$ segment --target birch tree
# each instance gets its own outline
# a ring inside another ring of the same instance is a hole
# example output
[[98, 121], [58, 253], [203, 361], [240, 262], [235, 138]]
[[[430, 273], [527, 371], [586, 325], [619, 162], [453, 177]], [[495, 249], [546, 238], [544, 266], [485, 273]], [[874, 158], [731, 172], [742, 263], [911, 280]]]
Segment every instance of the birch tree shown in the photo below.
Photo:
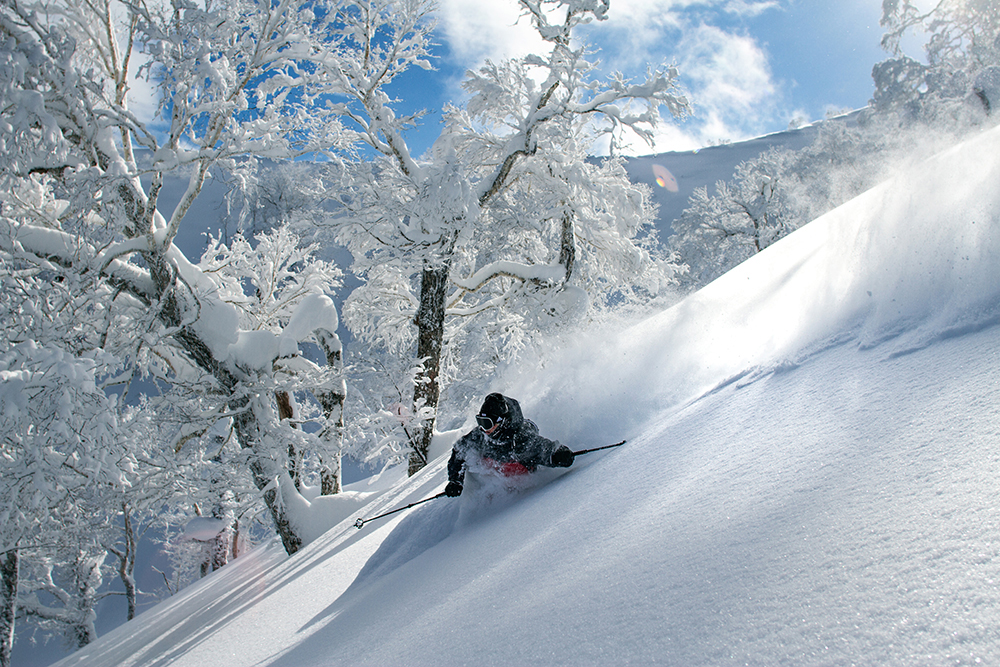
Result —
[[[415, 356], [419, 369], [415, 377], [409, 423], [411, 474], [425, 466], [446, 379], [449, 354], [458, 352], [458, 338], [473, 331], [470, 322], [492, 316], [492, 325], [475, 329], [480, 338], [488, 330], [498, 334], [489, 344], [504, 356], [529, 327], [520, 325], [519, 304], [532, 312], [586, 312], [587, 291], [602, 283], [613, 289], [626, 285], [669, 281], [669, 262], [657, 262], [636, 236], [649, 225], [651, 211], [646, 192], [629, 184], [619, 163], [596, 165], [586, 162], [586, 150], [599, 132], [609, 132], [618, 143], [626, 130], [650, 140], [662, 107], [678, 117], [689, 108], [676, 87], [677, 71], [669, 66], [650, 71], [644, 80], [635, 83], [618, 74], [600, 81], [586, 47], [575, 40], [577, 27], [607, 18], [608, 0], [520, 0], [521, 16], [532, 23], [549, 51], [487, 66], [466, 76], [467, 104], [448, 108], [439, 140], [427, 155], [416, 160], [407, 145], [404, 131], [411, 120], [396, 113], [386, 87], [399, 72], [399, 55], [384, 47], [376, 19], [360, 14], [352, 26], [368, 57], [343, 70], [344, 113], [374, 155], [375, 160], [343, 160], [330, 175], [345, 185], [339, 195], [338, 239], [354, 252], [354, 270], [367, 281], [345, 303], [345, 320], [360, 339]], [[471, 359], [455, 353], [452, 364], [465, 365]]]
[[688, 289], [701, 287], [750, 257], [760, 252], [804, 223], [792, 201], [791, 184], [794, 178], [789, 168], [798, 157], [789, 152], [771, 149], [755, 159], [739, 163], [732, 181], [718, 181], [713, 195], [706, 186], [695, 189], [682, 215], [672, 222], [671, 246], [689, 268], [682, 280]]
[[[326, 294], [303, 296], [310, 303], [280, 329], [243, 329], [236, 305], [219, 296], [226, 287], [185, 257], [173, 242], [210, 174], [236, 173], [262, 158], [285, 161], [306, 155], [348, 153], [358, 137], [340, 123], [345, 110], [330, 101], [342, 86], [342, 63], [365, 59], [351, 27], [370, 9], [368, 3], [179, 3], [121, 5], [65, 0], [45, 5], [3, 0], [4, 57], [11, 66], [3, 73], [3, 176], [10, 192], [32, 187], [44, 191], [49, 214], [23, 202], [3, 220], [4, 248], [21, 261], [53, 271], [58, 276], [85, 276], [100, 293], [100, 306], [113, 324], [106, 344], [119, 346], [127, 363], [141, 365], [140, 374], [156, 366], [174, 389], [200, 393], [205, 403], [200, 423], [229, 417], [255, 484], [267, 504], [286, 549], [294, 553], [303, 542], [281, 494], [295, 492], [286, 448], [276, 441], [289, 433], [279, 416], [275, 392], [285, 377], [303, 378], [297, 346], [305, 340], [316, 340], [324, 351], [323, 366], [339, 357], [335, 310]], [[420, 5], [386, 2], [379, 34], [402, 64], [424, 57], [426, 35]], [[156, 127], [128, 110], [128, 88], [137, 71], [132, 46], [139, 45], [148, 58], [141, 71], [157, 88], [163, 127]], [[188, 187], [178, 203], [168, 207], [159, 199], [166, 176], [183, 175]], [[330, 399], [329, 415], [339, 408], [329, 386], [313, 388]]]
[[[77, 335], [67, 337], [47, 319], [45, 310], [51, 306], [70, 313], [82, 304], [62, 299], [67, 293], [24, 275], [21, 287], [36, 287], [42, 294], [18, 293], [17, 286], [5, 281], [2, 314], [11, 327], [3, 334], [4, 352], [0, 354], [0, 494], [0, 549], [2, 556], [0, 664], [9, 665], [16, 610], [33, 588], [21, 589], [22, 581], [41, 582], [30, 573], [42, 563], [54, 563], [47, 554], [67, 544], [86, 561], [102, 552], [94, 532], [75, 533], [71, 526], [91, 525], [86, 519], [98, 512], [108, 491], [126, 485], [127, 454], [122, 447], [113, 402], [97, 384], [102, 356], [71, 349], [87, 337], [86, 321], [74, 328]], [[73, 613], [73, 635], [83, 643], [93, 638], [91, 627], [94, 598], [88, 592], [71, 599], [61, 599]], [[0, 271], [8, 276], [12, 266], [0, 257]], [[49, 605], [40, 614], [56, 609]]]

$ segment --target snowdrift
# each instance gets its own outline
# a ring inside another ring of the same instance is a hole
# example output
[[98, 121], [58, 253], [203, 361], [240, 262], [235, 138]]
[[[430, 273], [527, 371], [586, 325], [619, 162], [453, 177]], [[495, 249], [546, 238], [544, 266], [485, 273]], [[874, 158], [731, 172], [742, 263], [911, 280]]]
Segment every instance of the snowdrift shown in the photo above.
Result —
[[[290, 559], [275, 545], [257, 550], [57, 664], [64, 665], [283, 665], [636, 664], [681, 665], [869, 664], [881, 665], [1000, 664], [1000, 450], [1000, 379], [1000, 128], [926, 162], [806, 226], [663, 314], [610, 339], [593, 338], [565, 351], [562, 361], [505, 381], [547, 435], [583, 447], [629, 437], [627, 446], [581, 458], [572, 468], [512, 494], [473, 494], [438, 500], [357, 532], [347, 519]], [[444, 457], [365, 508], [365, 516], [435, 494], [444, 482]]]

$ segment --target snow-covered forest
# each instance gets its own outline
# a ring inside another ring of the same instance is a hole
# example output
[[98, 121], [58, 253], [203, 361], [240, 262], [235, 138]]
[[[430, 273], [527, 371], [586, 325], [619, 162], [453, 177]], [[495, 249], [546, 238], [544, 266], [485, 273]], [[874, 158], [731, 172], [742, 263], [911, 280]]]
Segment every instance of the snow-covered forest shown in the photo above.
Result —
[[[544, 49], [467, 72], [431, 146], [417, 155], [411, 138], [426, 114], [398, 96], [400, 79], [435, 65], [436, 6], [419, 0], [228, 3], [3, 0], [0, 121], [0, 307], [6, 320], [0, 356], [0, 578], [0, 665], [45, 664], [62, 655], [41, 642], [53, 636], [72, 664], [302, 664], [615, 663], [700, 664], [996, 662], [995, 472], [996, 338], [1000, 243], [1000, 9], [987, 0], [945, 0], [929, 10], [905, 0], [883, 2], [884, 61], [873, 64], [874, 98], [866, 108], [749, 142], [674, 154], [631, 155], [661, 127], [698, 111], [673, 63], [650, 63], [639, 78], [604, 71], [584, 38], [615, 10], [602, 0], [518, 0]], [[539, 472], [517, 493], [496, 489], [435, 501], [358, 531], [353, 521], [440, 493], [449, 449], [491, 389], [517, 396], [545, 433], [579, 449], [629, 438], [622, 449], [582, 458], [566, 473]], [[138, 109], [128, 91], [142, 83], [154, 99]], [[681, 184], [692, 196], [666, 200]]]

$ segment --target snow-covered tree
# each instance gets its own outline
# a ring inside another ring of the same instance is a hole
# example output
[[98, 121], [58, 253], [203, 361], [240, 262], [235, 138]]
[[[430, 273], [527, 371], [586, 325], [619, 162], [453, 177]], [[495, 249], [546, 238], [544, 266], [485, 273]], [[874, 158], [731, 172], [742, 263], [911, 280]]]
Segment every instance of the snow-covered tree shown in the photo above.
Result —
[[[9, 664], [15, 610], [39, 579], [33, 576], [41, 562], [53, 563], [50, 553], [56, 550], [95, 554], [100, 552], [99, 530], [72, 530], [72, 526], [94, 526], [90, 519], [99, 514], [106, 498], [125, 489], [132, 464], [123, 440], [114, 397], [107, 394], [101, 382], [121, 369], [120, 359], [100, 348], [106, 321], [101, 303], [112, 295], [111, 287], [93, 284], [86, 276], [62, 274], [55, 266], [25, 261], [9, 236], [0, 245], [0, 317], [5, 323], [0, 336], [0, 550], [3, 554], [0, 664]], [[0, 196], [5, 235], [10, 232], [7, 215], [29, 214], [41, 225], [54, 216], [58, 206], [32, 183], [23, 183]], [[85, 628], [94, 601], [86, 595], [73, 599], [74, 619], [71, 631], [77, 639], [93, 637]]]
[[240, 233], [246, 238], [252, 238], [264, 232], [286, 224], [304, 236], [314, 233], [317, 226], [325, 214], [321, 207], [325, 186], [320, 176], [320, 170], [313, 161], [288, 162], [254, 161], [242, 168], [235, 174], [225, 198], [225, 210], [220, 219], [221, 242], [228, 243], [236, 233]]
[[889, 176], [900, 163], [925, 157], [954, 140], [950, 135], [931, 136], [926, 131], [900, 128], [895, 114], [883, 115], [871, 109], [851, 118], [831, 119], [821, 123], [814, 142], [799, 150], [771, 149], [738, 165], [732, 180], [716, 183], [713, 193], [706, 187], [696, 189], [682, 215], [673, 221], [670, 245], [689, 269], [680, 279], [686, 291], [699, 288], [803, 225], [864, 192]]
[[600, 82], [586, 48], [575, 41], [574, 30], [584, 24], [605, 19], [610, 5], [606, 0], [521, 0], [519, 7], [551, 50], [545, 53], [486, 66], [466, 78], [467, 104], [447, 110], [442, 133], [426, 157], [414, 159], [404, 137], [409, 120], [396, 113], [386, 88], [405, 62], [386, 46], [373, 14], [359, 15], [351, 26], [367, 57], [343, 69], [345, 112], [376, 157], [373, 161], [345, 159], [330, 175], [345, 184], [337, 200], [339, 239], [354, 252], [354, 270], [367, 281], [345, 303], [345, 320], [358, 338], [400, 353], [415, 349], [420, 369], [415, 379], [408, 428], [411, 440], [410, 472], [418, 471], [425, 463], [450, 363], [465, 368], [477, 361], [463, 354], [462, 346], [494, 355], [494, 364], [515, 353], [536, 318], [585, 313], [588, 289], [597, 301], [626, 285], [641, 284], [655, 294], [672, 273], [667, 263], [655, 260], [639, 237], [651, 220], [646, 192], [629, 184], [619, 163], [587, 163], [586, 150], [598, 131], [610, 131], [618, 142], [625, 128], [648, 139], [662, 107], [680, 116], [688, 105], [676, 90], [676, 69], [651, 70], [645, 80], [634, 84], [619, 75]]
[[27, 618], [53, 634], [62, 634], [68, 647], [74, 650], [85, 646], [96, 639], [96, 605], [104, 595], [101, 591], [107, 571], [105, 560], [108, 552], [99, 545], [73, 540], [74, 544], [64, 544], [46, 548], [41, 554], [33, 553], [30, 558], [25, 558], [22, 569], [22, 588], [19, 598], [19, 609]]
[[689, 207], [672, 224], [671, 246], [689, 267], [682, 280], [689, 288], [702, 286], [777, 241], [801, 224], [791, 206], [788, 189], [783, 181], [793, 156], [789, 151], [769, 150], [757, 158], [738, 164], [733, 180], [716, 182], [714, 195], [705, 187], [696, 188], [689, 201]]
[[[0, 255], [0, 270], [4, 275], [1, 313], [11, 328], [5, 328], [0, 363], [0, 543], [3, 558], [0, 618], [4, 624], [0, 663], [8, 665], [17, 605], [30, 611], [36, 606], [25, 604], [25, 598], [41, 580], [31, 574], [41, 564], [56, 565], [48, 552], [68, 548], [88, 562], [102, 554], [96, 531], [82, 529], [101, 508], [103, 498], [127, 482], [128, 459], [121, 442], [114, 404], [98, 384], [102, 364], [107, 361], [98, 351], [86, 350], [85, 343], [93, 332], [85, 318], [70, 332], [51, 325], [51, 308], [65, 313], [64, 324], [77, 307], [89, 314], [88, 306], [74, 301], [62, 287]], [[67, 616], [51, 606], [39, 610], [38, 617], [65, 622], [80, 643], [93, 638], [91, 627], [94, 597], [77, 587], [75, 598], [62, 598]], [[10, 280], [12, 274], [19, 274], [19, 280]]]
[[[258, 158], [280, 160], [346, 148], [355, 138], [338, 121], [342, 112], [329, 102], [343, 53], [352, 51], [342, 17], [358, 11], [356, 3], [167, 3], [162, 5], [62, 0], [45, 4], [6, 0], [0, 8], [2, 47], [0, 158], [7, 210], [1, 231], [5, 251], [27, 265], [80, 288], [79, 298], [89, 298], [110, 327], [98, 350], [114, 349], [136, 375], [153, 374], [176, 392], [201, 396], [205, 407], [199, 423], [229, 417], [253, 481], [263, 495], [287, 550], [293, 553], [302, 542], [282, 494], [296, 492], [289, 480], [287, 448], [276, 441], [294, 430], [278, 418], [274, 392], [299, 390], [305, 373], [297, 343], [317, 339], [330, 361], [339, 356], [335, 311], [328, 297], [317, 292], [299, 294], [299, 312], [288, 301], [265, 327], [242, 329], [240, 309], [222, 296], [228, 285], [191, 263], [172, 243], [209, 175], [235, 171]], [[158, 86], [164, 128], [146, 122], [128, 110], [128, 86], [135, 76], [133, 45], [146, 51], [145, 74]], [[189, 185], [177, 205], [165, 207], [159, 196], [167, 174], [181, 174]], [[328, 413], [337, 412], [337, 399], [332, 397]], [[328, 471], [336, 475], [335, 461], [328, 461]]]
[[[925, 12], [911, 0], [883, 0], [882, 24], [886, 31], [881, 44], [893, 57], [875, 66], [873, 73], [876, 88], [873, 102], [878, 110], [892, 109], [902, 111], [909, 117], [932, 122], [973, 122], [984, 113], [991, 114], [1000, 106], [1000, 6], [993, 0], [940, 0]], [[917, 31], [930, 35], [924, 47], [925, 61], [915, 59], [903, 53], [902, 40], [907, 34]]]
[[[339, 286], [341, 273], [334, 265], [315, 258], [319, 244], [303, 244], [287, 225], [258, 235], [253, 246], [239, 234], [228, 248], [213, 239], [198, 265], [204, 275], [212, 277], [218, 288], [217, 297], [236, 308], [248, 347], [256, 347], [258, 339], [277, 345], [277, 350], [266, 352], [277, 414], [289, 428], [301, 432], [282, 436], [288, 451], [288, 472], [296, 488], [305, 483], [303, 465], [305, 453], [297, 444], [314, 440], [309, 450], [319, 459], [318, 479], [325, 494], [339, 493], [345, 388], [342, 376], [342, 346], [336, 334], [339, 319], [329, 295]], [[317, 343], [325, 366], [319, 366], [300, 352], [298, 342], [312, 339]], [[312, 396], [312, 404], [303, 402]]]

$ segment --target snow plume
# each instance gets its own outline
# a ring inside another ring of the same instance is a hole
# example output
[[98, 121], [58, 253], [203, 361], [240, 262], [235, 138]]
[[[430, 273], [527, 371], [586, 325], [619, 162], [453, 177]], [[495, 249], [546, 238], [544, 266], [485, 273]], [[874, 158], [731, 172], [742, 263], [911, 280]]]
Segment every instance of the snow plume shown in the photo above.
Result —
[[985, 123], [906, 124], [897, 113], [866, 109], [811, 126], [812, 142], [795, 151], [775, 147], [737, 165], [732, 179], [696, 188], [681, 212], [672, 213], [670, 245], [689, 270], [680, 277], [685, 292], [701, 287], [783, 236], [893, 176], [904, 172], [973, 133], [981, 132]]
[[[596, 338], [568, 348], [547, 374], [508, 379], [513, 395], [524, 398], [525, 408], [546, 432], [564, 440], [592, 442], [630, 436], [646, 427], [644, 419], [666, 405], [679, 405], [745, 375], [796, 363], [830, 343], [831, 331], [865, 348], [892, 339], [892, 354], [907, 352], [959, 331], [973, 329], [1000, 317], [1000, 181], [1000, 132], [999, 128], [972, 137], [965, 143], [918, 164], [779, 241], [667, 311], [608, 340]], [[804, 259], [829, 267], [826, 272], [803, 273]], [[582, 366], [566, 362], [574, 358], [589, 358], [593, 363]], [[982, 289], [964, 289], [975, 276]], [[731, 299], [743, 292], [746, 299]]]

